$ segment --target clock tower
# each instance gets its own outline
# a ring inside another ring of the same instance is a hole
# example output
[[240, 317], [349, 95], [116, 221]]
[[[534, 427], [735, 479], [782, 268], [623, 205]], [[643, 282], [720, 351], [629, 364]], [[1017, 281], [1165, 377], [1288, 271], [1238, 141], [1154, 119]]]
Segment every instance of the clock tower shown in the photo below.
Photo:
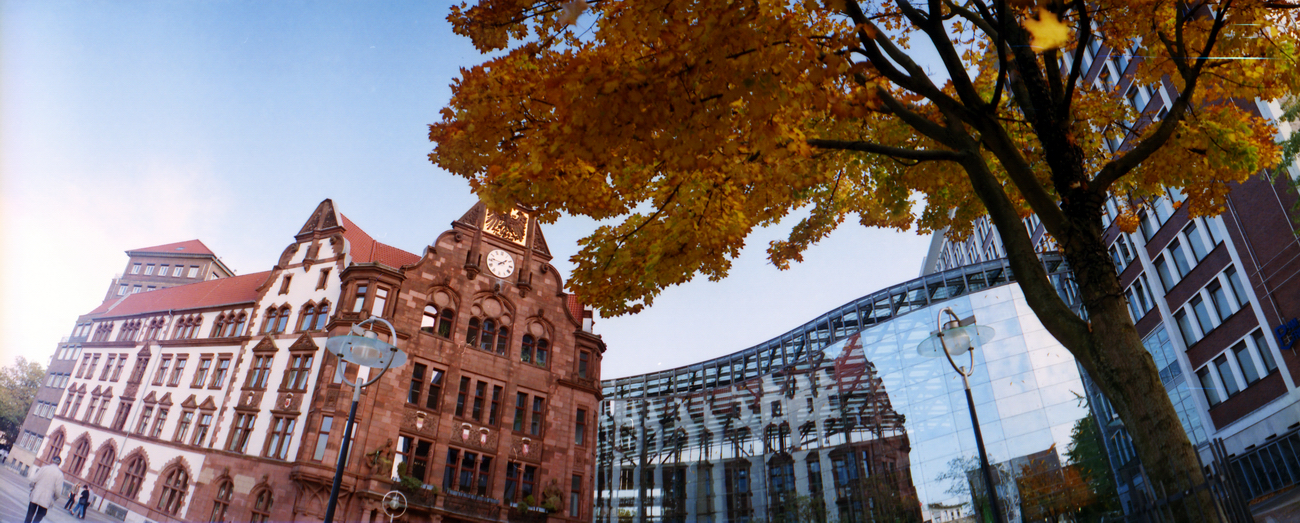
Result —
[[539, 270], [544, 274], [552, 257], [535, 217], [529, 209], [516, 207], [506, 212], [493, 212], [480, 201], [452, 225], [457, 234], [470, 236], [472, 241], [464, 266], [467, 276], [472, 280], [482, 273], [503, 283], [513, 284], [522, 295], [532, 290], [534, 270]]

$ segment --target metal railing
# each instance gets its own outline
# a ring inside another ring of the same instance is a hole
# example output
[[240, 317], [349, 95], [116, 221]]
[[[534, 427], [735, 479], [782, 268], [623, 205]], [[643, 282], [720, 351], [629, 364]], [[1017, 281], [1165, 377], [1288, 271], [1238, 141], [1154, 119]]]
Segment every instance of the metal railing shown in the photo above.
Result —
[[1232, 471], [1241, 485], [1242, 490], [1247, 499], [1254, 499], [1265, 496], [1300, 483], [1300, 427], [1231, 459]]

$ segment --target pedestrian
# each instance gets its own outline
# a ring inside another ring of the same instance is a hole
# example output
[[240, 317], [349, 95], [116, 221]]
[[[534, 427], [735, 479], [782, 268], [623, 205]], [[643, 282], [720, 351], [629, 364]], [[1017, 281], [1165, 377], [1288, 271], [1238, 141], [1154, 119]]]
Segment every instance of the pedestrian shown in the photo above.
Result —
[[29, 505], [24, 523], [40, 523], [46, 514], [49, 507], [57, 503], [58, 490], [64, 484], [64, 476], [59, 467], [61, 460], [60, 456], [55, 456], [50, 463], [38, 469], [31, 479], [31, 489]]
[[76, 484], [68, 493], [68, 499], [63, 508], [71, 513], [74, 505], [75, 504], [78, 491], [80, 490], [81, 484]]
[[83, 484], [81, 490], [78, 502], [74, 510], [74, 514], [80, 519], [85, 519], [86, 510], [90, 502], [90, 497], [91, 493], [88, 485]]

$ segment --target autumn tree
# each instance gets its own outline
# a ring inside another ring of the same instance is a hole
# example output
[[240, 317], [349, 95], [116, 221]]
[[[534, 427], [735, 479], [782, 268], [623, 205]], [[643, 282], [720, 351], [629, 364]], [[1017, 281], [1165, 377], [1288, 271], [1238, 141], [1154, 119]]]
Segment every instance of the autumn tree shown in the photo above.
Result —
[[[487, 0], [451, 9], [453, 28], [492, 58], [461, 73], [441, 121], [430, 126], [434, 164], [468, 179], [479, 196], [498, 209], [522, 202], [547, 221], [565, 213], [609, 220], [581, 242], [571, 286], [606, 315], [639, 312], [665, 288], [699, 276], [722, 279], [750, 233], [803, 208], [810, 214], [767, 250], [772, 262], [783, 268], [851, 217], [864, 226], [941, 231], [961, 239], [984, 214], [996, 225], [1026, 300], [1049, 331], [1077, 358], [1132, 430], [1135, 447], [1153, 481], [1170, 483], [1198, 470], [1195, 454], [1132, 323], [1102, 229], [1103, 204], [1114, 197], [1125, 210], [1118, 222], [1131, 230], [1140, 206], [1172, 187], [1182, 188], [1191, 216], [1221, 213], [1230, 186], [1280, 161], [1273, 128], [1248, 108], [1253, 98], [1276, 99], [1300, 86], [1296, 49], [1300, 12], [1292, 1], [1196, 0], [618, 0]], [[1163, 85], [1174, 101], [1162, 120], [1136, 112], [1118, 92], [1085, 84], [1083, 51], [1096, 40], [1103, 49], [1132, 50], [1131, 79], [1139, 85]], [[1020, 219], [1036, 213], [1074, 270], [1087, 320], [1075, 314], [1052, 288]], [[914, 50], [929, 48], [937, 58], [929, 64], [913, 60]], [[1106, 137], [1127, 139], [1115, 152], [1103, 145]]]
[[28, 414], [45, 372], [44, 368], [37, 362], [31, 361], [19, 355], [13, 363], [0, 369], [0, 432], [5, 433], [7, 442], [15, 442], [20, 428]]

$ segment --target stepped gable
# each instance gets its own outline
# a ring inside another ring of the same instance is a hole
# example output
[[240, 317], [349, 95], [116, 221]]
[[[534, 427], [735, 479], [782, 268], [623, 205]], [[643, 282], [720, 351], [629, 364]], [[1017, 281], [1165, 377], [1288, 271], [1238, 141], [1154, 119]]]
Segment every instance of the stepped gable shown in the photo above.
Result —
[[343, 237], [348, 241], [353, 263], [380, 263], [395, 268], [413, 264], [419, 261], [421, 257], [398, 248], [377, 241], [343, 215], [339, 213], [344, 229]]
[[128, 254], [141, 253], [158, 253], [177, 254], [210, 255], [215, 256], [215, 254], [209, 249], [198, 239], [137, 249], [127, 251]]
[[88, 314], [104, 317], [117, 317], [173, 310], [199, 309], [224, 305], [255, 302], [258, 297], [257, 290], [271, 274], [271, 270], [262, 272], [224, 278], [160, 289], [153, 291], [130, 294], [122, 299], [104, 303]]

